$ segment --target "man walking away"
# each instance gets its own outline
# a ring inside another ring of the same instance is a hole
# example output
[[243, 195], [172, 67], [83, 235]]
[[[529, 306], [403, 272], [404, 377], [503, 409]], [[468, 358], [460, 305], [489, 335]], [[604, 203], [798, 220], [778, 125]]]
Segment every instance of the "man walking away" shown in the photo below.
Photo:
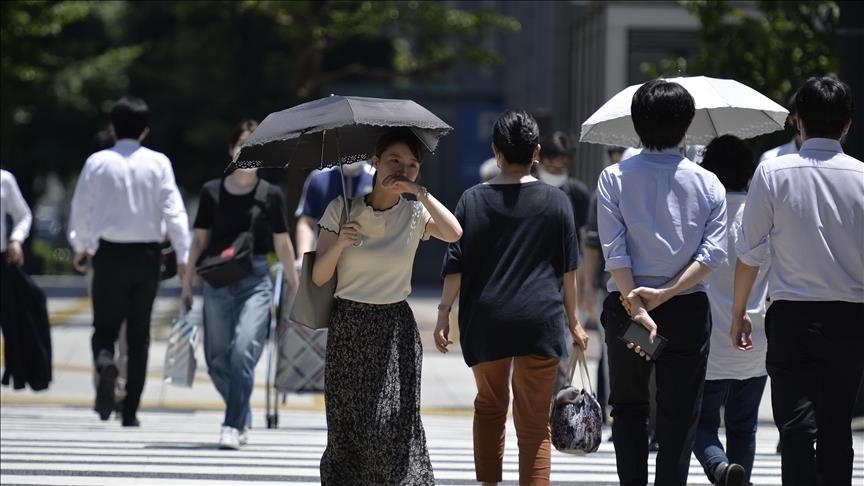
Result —
[[107, 420], [114, 408], [114, 387], [118, 372], [114, 357], [114, 348], [122, 321], [127, 322], [128, 378], [122, 410], [122, 426], [138, 426], [137, 412], [145, 380], [149, 347], [151, 311], [158, 287], [160, 270], [160, 243], [163, 239], [163, 220], [177, 255], [178, 273], [181, 279], [185, 273], [189, 245], [188, 218], [176, 184], [170, 160], [164, 154], [142, 147], [141, 142], [149, 132], [149, 108], [143, 100], [126, 96], [115, 103], [111, 113], [111, 126], [117, 141], [111, 148], [96, 152], [88, 158], [77, 183], [71, 206], [69, 240], [76, 254], [74, 262], [76, 269], [83, 272], [91, 257], [93, 270], [92, 293], [94, 328], [91, 344], [98, 381], [94, 408], [102, 420]]
[[751, 348], [751, 324], [746, 313], [747, 301], [758, 271], [770, 252], [769, 291], [773, 302], [766, 315], [767, 350], [766, 365], [771, 381], [773, 413], [782, 443], [782, 478], [784, 486], [805, 485], [842, 486], [851, 484], [853, 455], [851, 429], [852, 411], [864, 368], [864, 232], [864, 166], [862, 162], [843, 153], [840, 142], [850, 127], [854, 101], [849, 86], [834, 77], [810, 78], [797, 92], [798, 126], [803, 141], [800, 152], [765, 161], [757, 168], [749, 189], [736, 246], [738, 257], [735, 275], [731, 337], [734, 345], [743, 351]]
[[[655, 485], [686, 486], [703, 392], [711, 326], [710, 307], [703, 282], [726, 258], [726, 209], [725, 190], [716, 176], [683, 156], [678, 148], [695, 114], [693, 97], [677, 83], [655, 80], [643, 84], [635, 94], [631, 105], [633, 124], [646, 150], [603, 170], [597, 187], [598, 233], [611, 280], [607, 283], [608, 297], [604, 300], [601, 322], [605, 329], [609, 366], [614, 442], [619, 480], [622, 486], [645, 486], [648, 481], [649, 442], [645, 432], [652, 402], [648, 384], [654, 367], [657, 388], [656, 399], [658, 448]], [[617, 337], [633, 318], [653, 336], [658, 333], [668, 339], [668, 345], [656, 361], [646, 361], [641, 348], [620, 342]]]

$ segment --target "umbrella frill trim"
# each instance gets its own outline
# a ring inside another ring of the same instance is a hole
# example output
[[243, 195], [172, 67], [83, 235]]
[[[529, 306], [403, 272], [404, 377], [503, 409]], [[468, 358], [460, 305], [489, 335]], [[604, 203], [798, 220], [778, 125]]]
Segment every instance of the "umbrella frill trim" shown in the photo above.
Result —
[[308, 129], [303, 131], [269, 137], [244, 143], [242, 147], [257, 145], [262, 145], [273, 142], [280, 141], [292, 140], [304, 135], [316, 133], [326, 130], [330, 130], [350, 125], [366, 125], [379, 127], [408, 128], [412, 128], [424, 130], [431, 130], [440, 133], [439, 138], [448, 134], [453, 128], [447, 125], [443, 126], [436, 123], [423, 123], [413, 122], [409, 123], [392, 121], [363, 121], [365, 122], [347, 123], [342, 123], [323, 125]]
[[[365, 153], [363, 154], [357, 154], [342, 156], [336, 161], [323, 164], [318, 167], [322, 169], [333, 166], [349, 164], [364, 161], [371, 160], [373, 154], [369, 153]], [[251, 169], [265, 167], [263, 161], [259, 160], [239, 160], [229, 164], [229, 168], [232, 167], [240, 169]], [[290, 166], [290, 161], [285, 164], [283, 168]]]

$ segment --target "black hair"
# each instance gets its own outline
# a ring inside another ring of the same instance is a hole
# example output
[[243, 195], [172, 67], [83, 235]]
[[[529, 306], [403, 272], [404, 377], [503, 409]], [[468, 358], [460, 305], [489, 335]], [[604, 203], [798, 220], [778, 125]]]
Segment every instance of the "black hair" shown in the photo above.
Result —
[[786, 106], [790, 116], [795, 115], [798, 113], [796, 101], [797, 92], [794, 92], [787, 101]]
[[124, 96], [117, 101], [112, 108], [110, 115], [110, 119], [113, 126], [115, 135], [118, 140], [126, 138], [133, 139], [138, 139], [140, 136], [149, 125], [150, 114], [148, 105], [142, 99], [131, 96]]
[[250, 133], [254, 131], [258, 126], [258, 122], [252, 119], [248, 119], [240, 122], [235, 128], [233, 132], [230, 140], [229, 149], [231, 149], [237, 145], [240, 139], [244, 133]]
[[376, 144], [374, 155], [380, 158], [389, 147], [397, 143], [404, 143], [410, 150], [418, 162], [422, 163], [424, 153], [422, 144], [413, 132], [408, 128], [397, 128], [388, 131], [380, 136]]
[[549, 137], [545, 139], [541, 144], [541, 156], [546, 159], [550, 159], [563, 156], [565, 157], [572, 158], [572, 151], [569, 137], [564, 132], [556, 131]]
[[498, 118], [493, 128], [493, 143], [507, 162], [512, 164], [529, 165], [533, 162], [532, 155], [538, 144], [540, 135], [539, 128], [535, 119], [525, 111], [507, 111]]
[[745, 191], [756, 167], [755, 155], [748, 145], [738, 138], [732, 135], [725, 135], [714, 138], [708, 145], [705, 150], [702, 162], [702, 167], [716, 174], [720, 181], [728, 191]]
[[689, 92], [679, 84], [658, 79], [644, 83], [634, 94], [631, 105], [631, 117], [635, 130], [639, 136], [643, 146], [648, 149], [657, 150], [673, 147], [677, 147], [684, 137], [691, 123], [695, 113], [694, 101]]
[[115, 143], [114, 137], [108, 129], [103, 129], [96, 133], [92, 141], [92, 147], [95, 151], [99, 151], [107, 149], [112, 147]]
[[804, 127], [808, 138], [814, 137], [838, 139], [842, 136], [843, 129], [851, 118], [854, 110], [854, 102], [851, 90], [847, 84], [834, 77], [827, 76], [819, 78], [811, 76], [798, 91], [795, 98], [799, 118]]

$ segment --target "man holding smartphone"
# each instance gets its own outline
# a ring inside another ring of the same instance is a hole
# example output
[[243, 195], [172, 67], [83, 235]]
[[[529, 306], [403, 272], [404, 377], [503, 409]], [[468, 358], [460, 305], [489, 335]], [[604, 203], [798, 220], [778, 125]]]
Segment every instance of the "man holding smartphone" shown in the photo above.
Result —
[[[726, 211], [725, 190], [716, 176], [680, 154], [679, 147], [695, 113], [693, 98], [681, 85], [656, 79], [643, 84], [635, 94], [631, 106], [632, 121], [644, 148], [640, 154], [606, 168], [599, 177], [597, 190], [598, 232], [610, 279], [601, 317], [608, 345], [614, 442], [619, 480], [623, 486], [647, 485], [649, 444], [646, 429], [650, 406], [649, 379], [653, 365], [657, 384], [657, 437], [659, 446], [655, 484], [686, 486], [705, 378], [711, 326], [709, 302], [702, 281], [726, 259]], [[647, 329], [652, 343], [658, 332], [669, 340], [656, 362], [651, 360], [640, 346], [617, 339], [632, 319]], [[621, 301], [623, 295], [630, 315]]]
[[851, 485], [853, 456], [850, 419], [864, 370], [864, 229], [864, 166], [861, 161], [844, 154], [840, 142], [850, 129], [854, 101], [849, 86], [834, 77], [810, 78], [796, 93], [797, 123], [803, 142], [798, 152], [760, 163], [750, 184], [736, 247], [738, 258], [735, 274], [731, 336], [733, 345], [744, 352], [753, 348], [751, 323], [746, 313], [747, 301], [758, 272], [770, 253], [769, 292], [773, 301], [766, 314], [767, 352], [766, 365], [771, 381], [773, 414], [782, 442], [782, 479], [784, 485]]

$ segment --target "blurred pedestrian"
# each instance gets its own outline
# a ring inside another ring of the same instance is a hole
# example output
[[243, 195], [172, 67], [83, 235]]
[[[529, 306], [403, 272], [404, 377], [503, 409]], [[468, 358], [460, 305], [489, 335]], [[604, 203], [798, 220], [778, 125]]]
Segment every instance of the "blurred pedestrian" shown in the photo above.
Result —
[[[32, 221], [32, 214], [22, 195], [14, 176], [6, 170], [0, 170], [0, 329], [3, 335], [3, 346], [4, 368], [1, 382], [4, 386], [11, 384], [16, 391], [29, 386], [33, 391], [45, 390], [52, 380], [52, 350], [46, 300], [44, 293], [23, 270], [24, 256], [22, 245], [29, 235]], [[11, 218], [12, 224], [11, 233], [7, 226], [7, 217]]]
[[[315, 284], [323, 285], [336, 275], [335, 306], [330, 316], [325, 369], [325, 397], [328, 429], [326, 449], [321, 460], [321, 480], [324, 485], [373, 484], [432, 485], [434, 479], [420, 415], [420, 394], [422, 349], [415, 319], [405, 299], [410, 293], [413, 262], [419, 242], [433, 236], [448, 243], [458, 240], [463, 230], [452, 213], [417, 182], [423, 157], [422, 144], [409, 129], [394, 129], [384, 134], [377, 142], [372, 163], [376, 170], [372, 192], [365, 196], [351, 199], [347, 209], [342, 197], [331, 201], [319, 223], [321, 229], [313, 275]], [[415, 201], [402, 196], [406, 193], [415, 196]]]
[[95, 368], [99, 376], [94, 408], [102, 420], [107, 420], [115, 406], [114, 389], [118, 371], [114, 358], [114, 348], [123, 319], [127, 322], [128, 378], [122, 409], [122, 425], [139, 426], [137, 414], [146, 376], [150, 336], [150, 318], [160, 276], [160, 243], [163, 239], [162, 223], [166, 225], [176, 252], [179, 276], [185, 273], [189, 242], [187, 214], [176, 184], [170, 160], [165, 155], [142, 146], [141, 142], [149, 133], [149, 108], [142, 99], [126, 96], [117, 101], [111, 111], [111, 128], [117, 141], [110, 149], [98, 151], [88, 158], [78, 180], [71, 206], [69, 240], [75, 252], [74, 265], [83, 274], [91, 258], [93, 269], [92, 296], [94, 320], [94, 331], [91, 343]]
[[758, 166], [749, 188], [736, 247], [738, 258], [736, 269], [731, 334], [733, 345], [742, 350], [755, 349], [747, 303], [761, 266], [766, 263], [770, 251], [769, 285], [772, 302], [765, 317], [768, 342], [766, 364], [771, 383], [773, 413], [782, 443], [782, 477], [784, 485], [821, 485], [842, 486], [851, 484], [853, 455], [851, 429], [852, 410], [864, 370], [864, 250], [864, 166], [861, 161], [844, 154], [840, 143], [850, 127], [854, 107], [852, 91], [844, 82], [832, 77], [810, 78], [798, 91], [795, 100], [798, 112], [797, 127], [803, 141], [799, 152], [764, 161]]
[[[711, 317], [703, 280], [725, 260], [726, 193], [716, 176], [683, 156], [678, 148], [694, 116], [694, 100], [680, 84], [655, 79], [642, 85], [634, 95], [631, 108], [633, 124], [645, 148], [641, 153], [603, 170], [598, 181], [598, 232], [610, 278], [608, 285], [609, 295], [604, 301], [601, 322], [605, 329], [609, 358], [614, 441], [618, 476], [622, 485], [644, 485], [648, 482], [646, 422], [650, 411], [649, 379], [653, 367], [656, 373], [657, 436], [659, 448], [656, 461], [656, 485], [686, 485], [701, 402], [708, 355]], [[650, 361], [641, 348], [617, 339], [631, 319], [648, 330], [652, 341], [658, 333], [668, 338], [668, 345], [656, 361]]]
[[[280, 188], [258, 177], [256, 169], [236, 169], [228, 175], [205, 183], [201, 191], [189, 259], [195, 265], [204, 258], [223, 254], [241, 234], [252, 230], [253, 243], [252, 273], [224, 286], [216, 287], [205, 281], [203, 291], [204, 350], [209, 374], [226, 407], [218, 444], [221, 449], [237, 449], [248, 442], [248, 436], [252, 423], [250, 400], [254, 385], [255, 369], [263, 350], [268, 330], [273, 289], [266, 255], [274, 250], [285, 269], [293, 268], [295, 256], [288, 229], [285, 198]], [[257, 126], [257, 122], [249, 119], [239, 124], [232, 136], [229, 155], [244, 142]], [[181, 297], [187, 307], [191, 307], [194, 271], [188, 271], [184, 277]], [[284, 272], [290, 289], [297, 289], [297, 273]]]
[[[23, 243], [29, 235], [32, 223], [32, 214], [29, 207], [24, 199], [14, 176], [6, 170], [0, 170], [0, 202], [2, 202], [2, 211], [0, 211], [0, 262], [3, 266], [10, 265], [22, 266], [24, 262]], [[7, 228], [7, 215], [11, 217], [13, 225], [10, 233]]]
[[[759, 407], [767, 378], [765, 363], [767, 344], [764, 326], [768, 285], [767, 275], [768, 265], [761, 268], [747, 304], [747, 313], [753, 324], [752, 340], [754, 344], [751, 352], [743, 353], [730, 344], [731, 316], [736, 241], [745, 205], [747, 186], [755, 169], [755, 155], [743, 141], [732, 135], [724, 135], [714, 139], [706, 148], [702, 167], [716, 174], [726, 190], [727, 209], [729, 216], [727, 222], [727, 262], [719, 266], [707, 279], [712, 320], [711, 341], [702, 406], [693, 452], [702, 465], [709, 480], [714, 484], [727, 485], [749, 484], [754, 460]], [[726, 439], [726, 450], [718, 437], [722, 408]]]
[[795, 94], [793, 94], [787, 103], [787, 108], [789, 112], [785, 125], [787, 130], [793, 132], [793, 137], [786, 143], [768, 150], [761, 155], [759, 163], [781, 156], [798, 153], [803, 142], [799, 131], [797, 127], [798, 123], [798, 113], [795, 101]]
[[539, 130], [536, 121], [526, 112], [508, 111], [499, 117], [493, 128], [493, 151], [502, 172], [490, 180], [465, 191], [456, 207], [456, 216], [466, 233], [458, 243], [451, 243], [444, 265], [445, 282], [434, 339], [438, 350], [445, 353], [450, 342], [448, 313], [458, 294], [460, 302], [459, 327], [462, 352], [467, 365], [472, 369], [477, 387], [474, 412], [474, 451], [476, 478], [485, 485], [501, 482], [505, 427], [512, 383], [514, 400], [514, 420], [519, 446], [519, 475], [521, 484], [548, 485], [551, 469], [550, 404], [559, 362], [569, 354], [564, 329], [569, 329], [572, 341], [584, 351], [589, 338], [579, 322], [577, 296], [578, 247], [571, 201], [557, 188], [537, 180], [531, 173], [534, 162], [540, 155]]
[[363, 197], [372, 191], [374, 170], [366, 160], [311, 172], [305, 182], [295, 215], [297, 219], [295, 234], [297, 253], [296, 268], [300, 268], [304, 254], [315, 249], [315, 244], [318, 236], [317, 225], [329, 203], [334, 199], [342, 195], [344, 188], [350, 198]]
[[543, 143], [539, 161], [536, 167], [538, 179], [563, 191], [566, 195], [572, 207], [576, 229], [577, 242], [581, 240], [581, 233], [586, 222], [590, 201], [590, 193], [585, 183], [569, 175], [570, 167], [572, 163], [572, 147], [568, 136], [560, 131], [554, 133]]

